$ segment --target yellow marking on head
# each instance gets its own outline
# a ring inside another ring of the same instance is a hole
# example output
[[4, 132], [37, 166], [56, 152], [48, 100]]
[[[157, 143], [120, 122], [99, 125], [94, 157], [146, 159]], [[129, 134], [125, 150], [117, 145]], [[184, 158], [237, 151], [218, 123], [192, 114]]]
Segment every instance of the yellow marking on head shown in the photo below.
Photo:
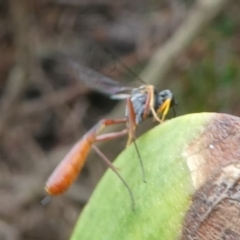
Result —
[[157, 113], [162, 115], [162, 116], [161, 120], [164, 121], [165, 117], [167, 114], [169, 110], [171, 103], [171, 99], [166, 99], [168, 100], [165, 100], [163, 104], [158, 108]]

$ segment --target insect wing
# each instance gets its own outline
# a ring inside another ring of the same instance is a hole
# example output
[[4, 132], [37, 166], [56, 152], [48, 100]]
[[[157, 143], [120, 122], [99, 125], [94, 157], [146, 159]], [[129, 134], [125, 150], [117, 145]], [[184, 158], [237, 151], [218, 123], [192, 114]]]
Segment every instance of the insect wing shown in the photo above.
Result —
[[[108, 95], [111, 95], [113, 99], [125, 99], [128, 94], [122, 94], [123, 93], [131, 91], [133, 89], [130, 87], [124, 86], [119, 83], [119, 82], [115, 81], [110, 78], [99, 73], [76, 62], [71, 60], [69, 60], [69, 66], [71, 69], [71, 74], [73, 74], [74, 78], [75, 78], [83, 82], [90, 88]], [[121, 97], [113, 97], [118, 95], [120, 96], [121, 95]]]

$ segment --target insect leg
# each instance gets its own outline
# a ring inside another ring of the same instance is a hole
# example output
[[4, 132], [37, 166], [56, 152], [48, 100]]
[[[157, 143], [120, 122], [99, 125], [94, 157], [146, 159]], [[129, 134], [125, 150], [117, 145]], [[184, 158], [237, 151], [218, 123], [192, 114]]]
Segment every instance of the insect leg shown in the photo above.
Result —
[[102, 134], [96, 137], [95, 142], [103, 141], [108, 140], [115, 139], [115, 138], [123, 136], [127, 134], [128, 133], [128, 129], [125, 129], [119, 132], [115, 132], [111, 133]]
[[156, 120], [160, 123], [162, 123], [162, 120], [158, 117], [157, 113], [154, 108], [154, 89], [152, 85], [148, 85], [147, 87], [146, 85], [147, 96], [147, 100], [150, 99], [148, 100], [150, 101], [146, 101], [146, 109], [149, 109], [150, 108], [154, 118]]
[[[45, 189], [49, 195], [58, 195], [64, 193], [72, 184], [76, 179], [85, 163], [90, 150], [93, 144], [96, 141], [98, 133], [102, 130], [107, 126], [122, 123], [126, 123], [126, 118], [121, 119], [103, 119], [86, 133], [72, 148], [52, 173], [47, 181]], [[114, 136], [117, 137], [117, 135]]]
[[145, 109], [143, 115], [143, 119], [146, 119], [149, 113], [150, 108], [151, 96], [150, 91], [149, 93], [149, 88], [146, 87], [146, 91], [147, 95], [145, 105]]
[[107, 157], [94, 145], [92, 146], [94, 150], [99, 156], [99, 157], [103, 159], [104, 161], [112, 170], [119, 178], [125, 186], [127, 190], [129, 193], [129, 194], [131, 201], [132, 209], [134, 212], [135, 208], [135, 202], [132, 191], [131, 190], [128, 184], [127, 183], [119, 173], [115, 167]]
[[165, 117], [167, 114], [169, 110], [171, 103], [171, 99], [166, 99], [164, 102], [159, 108], [157, 112], [161, 114], [162, 114], [162, 119], [160, 120], [164, 121]]
[[128, 137], [127, 146], [131, 143], [134, 138], [135, 140], [135, 136], [136, 124], [137, 126], [135, 118], [136, 118], [136, 117], [133, 105], [130, 98], [128, 98], [127, 101], [128, 120], [127, 122], [128, 134], [129, 136]]
[[128, 117], [129, 115], [127, 125], [128, 129], [128, 133], [129, 135], [127, 145], [128, 145], [132, 142], [134, 143], [134, 147], [135, 147], [140, 164], [142, 172], [143, 183], [144, 182], [146, 182], [145, 173], [143, 162], [142, 158], [141, 157], [140, 153], [135, 140], [136, 139], [135, 134], [137, 124], [136, 123], [135, 118], [135, 114], [133, 106], [131, 101], [129, 97], [127, 100]]

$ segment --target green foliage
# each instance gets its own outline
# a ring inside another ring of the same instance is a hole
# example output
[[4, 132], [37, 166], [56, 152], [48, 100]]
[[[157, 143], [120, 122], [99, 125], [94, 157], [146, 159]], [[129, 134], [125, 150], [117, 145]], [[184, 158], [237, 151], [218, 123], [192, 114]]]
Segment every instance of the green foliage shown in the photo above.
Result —
[[234, 8], [230, 9], [218, 17], [210, 28], [206, 27], [201, 36], [199, 36], [189, 48], [185, 55], [181, 56], [178, 61], [184, 66], [180, 73], [176, 72], [174, 77], [176, 80], [170, 86], [169, 79], [167, 87], [173, 91], [179, 103], [179, 113], [200, 112], [204, 111], [223, 112], [234, 113], [239, 112], [238, 108], [240, 89], [239, 46], [238, 41], [239, 17], [236, 13], [237, 6]]
[[233, 19], [225, 14], [224, 16], [224, 14], [220, 16], [217, 20], [214, 27], [216, 27], [214, 28], [224, 36], [231, 36], [233, 35], [236, 28], [236, 25]]

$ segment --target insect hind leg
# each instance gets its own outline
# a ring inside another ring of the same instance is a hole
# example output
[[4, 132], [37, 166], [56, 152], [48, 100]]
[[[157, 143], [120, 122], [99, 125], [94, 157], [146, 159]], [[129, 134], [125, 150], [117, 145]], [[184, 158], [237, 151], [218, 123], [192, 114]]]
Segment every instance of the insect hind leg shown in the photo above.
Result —
[[117, 169], [105, 155], [94, 145], [92, 146], [94, 150], [98, 155], [98, 156], [104, 160], [104, 161], [112, 170], [119, 178], [122, 182], [126, 188], [129, 194], [131, 200], [132, 210], [135, 211], [135, 202], [133, 194], [128, 184], [127, 183], [120, 174], [117, 170]]

